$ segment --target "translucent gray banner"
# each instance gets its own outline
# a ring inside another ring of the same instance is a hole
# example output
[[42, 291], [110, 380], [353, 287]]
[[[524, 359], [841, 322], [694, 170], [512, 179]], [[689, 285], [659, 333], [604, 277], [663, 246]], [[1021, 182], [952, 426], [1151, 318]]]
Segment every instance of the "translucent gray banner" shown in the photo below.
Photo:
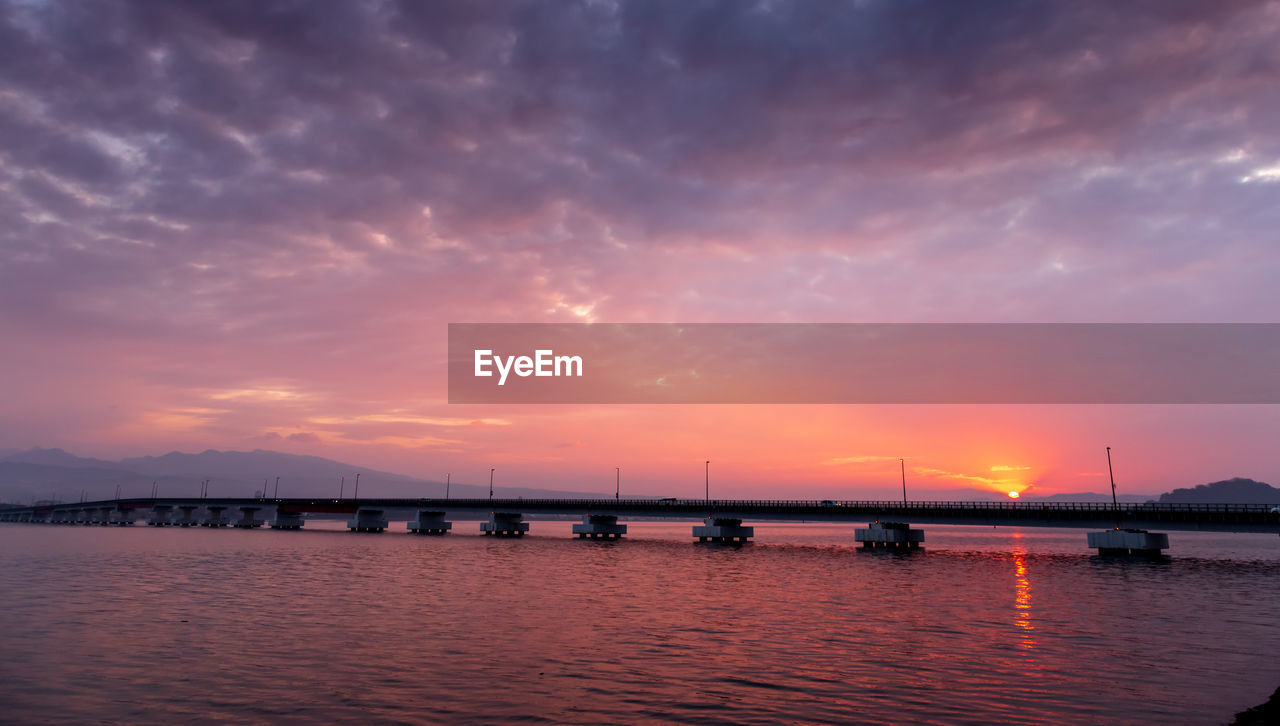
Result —
[[1177, 403], [1280, 403], [1280, 324], [525, 324], [457, 323], [449, 325], [449, 403], [955, 403]]

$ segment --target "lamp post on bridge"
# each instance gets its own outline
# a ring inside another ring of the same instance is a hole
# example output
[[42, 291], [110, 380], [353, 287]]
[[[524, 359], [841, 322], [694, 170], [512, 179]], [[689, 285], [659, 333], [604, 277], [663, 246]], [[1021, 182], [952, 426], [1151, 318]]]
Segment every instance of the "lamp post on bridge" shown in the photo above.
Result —
[[280, 476], [275, 477], [275, 483], [273, 495], [273, 498], [278, 498], [278, 485], [279, 487]]
[[343, 499], [345, 481], [345, 477], [344, 475], [340, 477], [340, 481], [339, 500]]
[[450, 489], [451, 473], [447, 472], [446, 477], [446, 500], [448, 500], [450, 495]]
[[355, 481], [353, 499], [358, 500], [358, 486], [361, 474], [357, 473]]
[[615, 497], [615, 501], [620, 501], [620, 467], [615, 467], [616, 473], [616, 482]]
[[494, 495], [494, 473], [495, 469], [491, 467], [490, 471], [489, 494], [489, 499], [491, 503]]
[[1114, 476], [1111, 458], [1111, 446], [1106, 447], [1108, 465], [1108, 469], [1113, 497], [1113, 510], [1116, 520], [1116, 529], [1120, 530], [1120, 521]]
[[907, 496], [905, 478], [905, 462], [904, 458], [900, 458], [900, 464], [902, 484], [903, 495], [903, 499], [904, 507], [907, 503]]
[[705, 463], [704, 481], [705, 493], [705, 498], [709, 508], [710, 507], [709, 488], [709, 466], [710, 462], [708, 459]]

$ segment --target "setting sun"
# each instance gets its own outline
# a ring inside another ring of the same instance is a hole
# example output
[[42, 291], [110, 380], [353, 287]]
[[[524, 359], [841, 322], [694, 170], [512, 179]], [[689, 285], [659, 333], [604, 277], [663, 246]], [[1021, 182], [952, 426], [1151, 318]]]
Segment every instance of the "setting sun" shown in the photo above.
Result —
[[1020, 497], [1020, 493], [1016, 491], [1012, 491], [1008, 492], [1008, 494], [1009, 498], [1016, 499]]

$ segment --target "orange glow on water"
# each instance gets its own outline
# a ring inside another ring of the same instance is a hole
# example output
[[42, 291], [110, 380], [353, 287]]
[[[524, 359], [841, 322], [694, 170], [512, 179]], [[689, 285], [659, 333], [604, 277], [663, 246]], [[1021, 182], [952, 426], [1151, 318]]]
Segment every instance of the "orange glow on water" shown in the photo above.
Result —
[[1019, 647], [1025, 650], [1033, 650], [1036, 646], [1036, 641], [1032, 634], [1035, 629], [1032, 619], [1032, 601], [1031, 584], [1029, 578], [1025, 552], [1019, 551], [1013, 554], [1015, 582], [1014, 617], [1014, 624], [1020, 636]]

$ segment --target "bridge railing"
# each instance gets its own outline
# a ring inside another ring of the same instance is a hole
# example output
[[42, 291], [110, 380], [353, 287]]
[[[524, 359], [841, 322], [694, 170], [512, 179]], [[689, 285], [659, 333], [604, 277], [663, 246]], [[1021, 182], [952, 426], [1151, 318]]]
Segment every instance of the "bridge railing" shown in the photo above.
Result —
[[[1114, 505], [1109, 502], [1027, 502], [981, 501], [916, 501], [870, 500], [772, 500], [637, 498], [609, 499], [592, 499], [502, 498], [493, 500], [481, 499], [458, 499], [448, 500], [456, 505], [473, 506], [491, 503], [498, 505], [554, 506], [588, 508], [632, 508], [641, 507], [681, 509], [698, 508], [731, 509], [839, 509], [940, 510], [989, 511], [993, 510], [1039, 512], [1050, 511], [1125, 512], [1215, 512], [1266, 513], [1279, 504], [1149, 503], [1124, 502]], [[439, 503], [446, 501], [439, 499], [425, 499], [416, 501]]]
[[640, 498], [506, 498], [484, 499], [396, 498], [332, 499], [317, 498], [265, 499], [258, 498], [194, 499], [133, 499], [95, 502], [0, 506], [0, 511], [43, 511], [55, 509], [74, 509], [112, 504], [122, 508], [147, 508], [158, 502], [181, 502], [205, 505], [225, 505], [252, 502], [270, 506], [279, 505], [328, 503], [351, 506], [415, 507], [419, 506], [484, 508], [490, 506], [505, 508], [573, 508], [587, 510], [615, 509], [620, 510], [667, 510], [684, 513], [697, 510], [769, 511], [773, 512], [861, 510], [901, 512], [947, 512], [1066, 513], [1197, 514], [1267, 514], [1279, 504], [1247, 504], [1128, 502], [1115, 505], [1109, 502], [947, 501], [841, 500], [775, 500]]

